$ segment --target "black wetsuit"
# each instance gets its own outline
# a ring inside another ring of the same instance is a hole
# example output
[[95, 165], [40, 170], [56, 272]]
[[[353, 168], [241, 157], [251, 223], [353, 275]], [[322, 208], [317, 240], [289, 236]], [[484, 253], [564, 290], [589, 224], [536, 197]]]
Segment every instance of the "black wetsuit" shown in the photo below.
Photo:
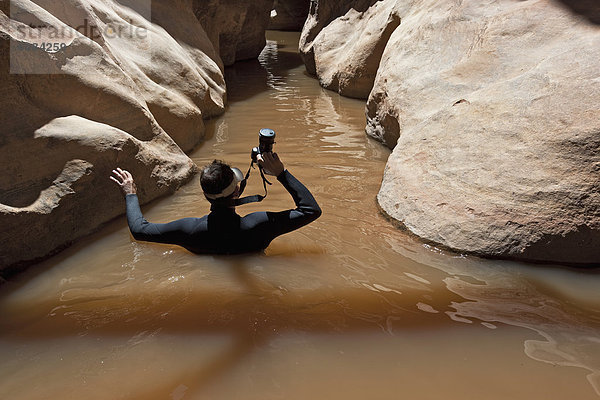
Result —
[[186, 218], [163, 224], [150, 223], [144, 219], [139, 204], [137, 195], [133, 194], [126, 195], [127, 215], [128, 224], [133, 237], [137, 240], [179, 245], [194, 253], [233, 254], [261, 250], [266, 248], [275, 237], [297, 229], [317, 219], [321, 214], [321, 210], [314, 198], [306, 187], [285, 169], [277, 178], [292, 196], [296, 205], [296, 209], [277, 212], [256, 212], [243, 217], [239, 216], [234, 208], [216, 207], [211, 208], [210, 214], [200, 218]]

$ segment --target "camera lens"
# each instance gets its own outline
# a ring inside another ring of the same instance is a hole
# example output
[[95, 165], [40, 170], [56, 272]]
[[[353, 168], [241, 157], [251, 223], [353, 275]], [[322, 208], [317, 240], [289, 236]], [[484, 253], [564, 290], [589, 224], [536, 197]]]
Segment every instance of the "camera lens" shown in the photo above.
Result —
[[275, 133], [272, 129], [264, 128], [259, 131], [259, 135], [260, 141], [271, 141], [271, 143], [273, 143], [275, 138]]
[[259, 148], [261, 153], [272, 152], [272, 148], [275, 141], [275, 133], [272, 129], [264, 128], [259, 131]]

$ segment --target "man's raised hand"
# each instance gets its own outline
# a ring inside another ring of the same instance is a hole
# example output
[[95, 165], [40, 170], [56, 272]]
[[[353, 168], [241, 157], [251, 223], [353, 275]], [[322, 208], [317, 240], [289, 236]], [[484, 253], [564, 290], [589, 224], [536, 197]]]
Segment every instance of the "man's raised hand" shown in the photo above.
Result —
[[136, 188], [133, 177], [132, 177], [131, 173], [125, 170], [119, 169], [121, 168], [117, 168], [111, 172], [113, 172], [114, 176], [110, 176], [110, 179], [117, 183], [120, 187], [125, 195], [132, 194], [136, 194]]
[[272, 153], [267, 153], [257, 155], [257, 160], [260, 167], [264, 170], [267, 175], [278, 176], [283, 172], [285, 168], [283, 164], [276, 153]]

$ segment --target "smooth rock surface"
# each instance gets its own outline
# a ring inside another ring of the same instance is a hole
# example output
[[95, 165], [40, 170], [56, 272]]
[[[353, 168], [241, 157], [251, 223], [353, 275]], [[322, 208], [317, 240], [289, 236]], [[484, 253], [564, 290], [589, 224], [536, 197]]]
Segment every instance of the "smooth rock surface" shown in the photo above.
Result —
[[401, 19], [386, 43], [367, 105], [367, 133], [394, 149], [387, 166], [378, 200], [382, 211], [421, 238], [455, 250], [487, 256], [573, 263], [600, 263], [600, 62], [600, 3], [574, 0], [541, 0], [521, 2], [498, 0], [486, 3], [424, 0], [383, 0], [375, 3], [362, 1], [335, 3], [323, 0], [313, 4], [302, 34], [301, 47], [308, 72], [316, 74], [322, 85], [350, 96], [365, 90], [365, 71], [373, 71], [366, 61], [390, 23], [390, 15]]
[[[318, 40], [319, 32], [334, 20], [345, 15], [351, 9], [360, 13], [366, 11], [369, 7], [377, 2], [377, 0], [319, 0], [311, 2], [308, 16], [303, 27], [300, 39], [299, 46], [300, 53], [306, 66], [307, 72], [313, 75], [317, 75], [315, 62], [314, 45]], [[321, 36], [320, 39], [325, 41], [329, 38]]]
[[380, 60], [390, 36], [400, 23], [400, 18], [397, 11], [395, 2], [377, 2], [362, 13], [352, 8], [343, 16], [336, 19], [322, 29], [313, 41], [312, 52], [315, 62], [316, 73], [321, 86], [349, 97], [367, 99], [374, 83]]
[[417, 1], [401, 12], [402, 23], [388, 42], [367, 108], [367, 133], [383, 141], [394, 150], [388, 162], [378, 200], [384, 212], [422, 238], [456, 250], [488, 256], [574, 263], [600, 263], [600, 27], [577, 15], [560, 3], [545, 1], [518, 2], [498, 1], [484, 5], [475, 2]]
[[[0, 178], [0, 223], [3, 227], [0, 237], [0, 270], [12, 265], [45, 256], [90, 232], [103, 223], [123, 213], [124, 203], [118, 187], [108, 179], [112, 169], [118, 166], [130, 170], [135, 176], [141, 201], [145, 202], [174, 190], [193, 175], [197, 168], [182, 150], [191, 150], [204, 136], [203, 119], [223, 112], [226, 99], [222, 64], [207, 35], [193, 13], [191, 1], [153, 2], [152, 19], [148, 10], [138, 10], [111, 0], [72, 0], [67, 2], [14, 0], [0, 4], [1, 98], [2, 131], [0, 138], [0, 161], [5, 172]], [[32, 43], [57, 42], [56, 32], [68, 33], [61, 36], [66, 47], [55, 54], [35, 47]], [[82, 25], [95, 26], [96, 30], [73, 30]]]
[[274, 0], [273, 9], [268, 29], [290, 31], [301, 31], [304, 24], [307, 18], [311, 0]]

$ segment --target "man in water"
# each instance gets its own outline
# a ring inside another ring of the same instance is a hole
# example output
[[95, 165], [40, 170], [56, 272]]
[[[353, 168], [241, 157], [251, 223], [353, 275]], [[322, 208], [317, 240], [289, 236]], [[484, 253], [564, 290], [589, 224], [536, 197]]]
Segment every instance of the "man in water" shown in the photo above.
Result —
[[290, 194], [297, 208], [279, 212], [257, 212], [241, 217], [235, 212], [235, 200], [239, 197], [240, 187], [239, 183], [243, 178], [239, 170], [230, 168], [227, 164], [216, 160], [202, 169], [200, 180], [205, 197], [211, 204], [211, 213], [200, 218], [185, 218], [163, 224], [151, 223], [145, 220], [141, 212], [132, 175], [128, 171], [117, 168], [110, 178], [118, 184], [125, 195], [128, 225], [134, 238], [138, 240], [179, 245], [194, 253], [234, 254], [262, 250], [266, 248], [274, 238], [299, 228], [317, 219], [321, 214], [321, 209], [307, 188], [288, 172], [276, 153], [258, 154], [257, 160], [259, 165], [267, 175], [275, 176]]

